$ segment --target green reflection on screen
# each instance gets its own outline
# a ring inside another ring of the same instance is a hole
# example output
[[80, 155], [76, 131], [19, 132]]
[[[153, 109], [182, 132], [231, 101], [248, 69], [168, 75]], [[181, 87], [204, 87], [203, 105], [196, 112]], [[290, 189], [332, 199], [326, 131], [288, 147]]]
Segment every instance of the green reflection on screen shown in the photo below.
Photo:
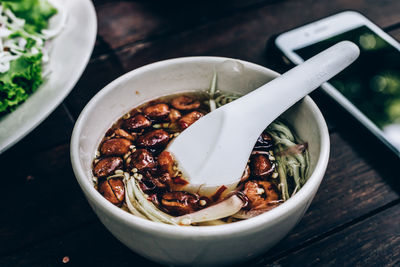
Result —
[[344, 40], [348, 40], [357, 44], [361, 51], [360, 57], [349, 67], [331, 80], [329, 82], [337, 89], [381, 129], [388, 124], [400, 123], [400, 52], [372, 31], [367, 26], [363, 26], [328, 39], [294, 51], [305, 60], [338, 42]]

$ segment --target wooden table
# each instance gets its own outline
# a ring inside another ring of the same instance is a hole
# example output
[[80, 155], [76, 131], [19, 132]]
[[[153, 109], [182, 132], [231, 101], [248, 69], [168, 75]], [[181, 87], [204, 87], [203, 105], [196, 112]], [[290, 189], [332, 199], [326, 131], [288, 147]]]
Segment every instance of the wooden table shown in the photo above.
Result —
[[[74, 177], [70, 163], [69, 142], [74, 123], [80, 112], [92, 96], [107, 84], [124, 73], [149, 63], [169, 58], [196, 55], [211, 55], [237, 58], [253, 62], [281, 71], [285, 69], [280, 62], [278, 53], [272, 49], [265, 49], [266, 42], [276, 34], [308, 22], [348, 9], [361, 12], [399, 40], [400, 36], [400, 0], [373, 0], [275, 0], [153, 1], [135, 1], [95, 0], [99, 26], [96, 47], [86, 71], [68, 98], [34, 131], [12, 148], [0, 156], [1, 175], [0, 214], [0, 266], [28, 265], [52, 266], [63, 263], [63, 259], [73, 265], [124, 266], [156, 265], [132, 252], [113, 237], [98, 220], [85, 199]], [[260, 266], [357, 265], [361, 266], [400, 265], [400, 160], [396, 158], [363, 128], [322, 93], [316, 92], [312, 96], [324, 114], [329, 125], [331, 142], [331, 156], [326, 175], [316, 196], [305, 216], [294, 230], [274, 248], [245, 265]]]

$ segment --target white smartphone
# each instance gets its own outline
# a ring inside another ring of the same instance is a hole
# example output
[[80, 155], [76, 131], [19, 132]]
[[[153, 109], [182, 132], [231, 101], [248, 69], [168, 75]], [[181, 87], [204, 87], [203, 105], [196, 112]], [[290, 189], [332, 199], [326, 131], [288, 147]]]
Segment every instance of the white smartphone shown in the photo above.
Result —
[[361, 51], [360, 57], [351, 66], [322, 86], [323, 90], [365, 126], [400, 157], [400, 44], [393, 38], [361, 14], [353, 11], [346, 11], [289, 31], [278, 36], [275, 41], [275, 45], [280, 49], [289, 60], [296, 64], [300, 63], [332, 45], [343, 40], [349, 40], [358, 45]]

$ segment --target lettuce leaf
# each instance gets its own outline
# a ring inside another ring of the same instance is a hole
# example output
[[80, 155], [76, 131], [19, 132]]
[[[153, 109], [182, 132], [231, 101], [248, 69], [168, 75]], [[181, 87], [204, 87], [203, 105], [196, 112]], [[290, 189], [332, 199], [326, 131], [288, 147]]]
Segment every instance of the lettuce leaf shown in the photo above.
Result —
[[29, 95], [33, 93], [40, 86], [43, 81], [42, 76], [42, 54], [40, 53], [34, 55], [24, 55], [15, 60], [10, 63], [10, 69], [8, 72], [0, 74], [0, 115], [3, 115], [15, 109], [17, 105], [27, 99]]
[[48, 23], [50, 18], [58, 12], [47, 0], [0, 0], [0, 4], [5, 9], [10, 9], [17, 17], [25, 20], [24, 31], [17, 31], [10, 35], [9, 38], [23, 37], [27, 42], [25, 54], [15, 60], [10, 62], [10, 69], [4, 73], [0, 73], [0, 117], [14, 110], [18, 105], [26, 100], [43, 82], [42, 73], [42, 53], [34, 54], [27, 53], [32, 47], [36, 45], [36, 41], [28, 36], [25, 32], [35, 35], [48, 27]]
[[0, 2], [4, 8], [9, 8], [16, 16], [20, 18], [25, 19], [26, 23], [24, 28], [27, 32], [32, 33], [40, 33], [42, 29], [48, 28], [48, 22], [51, 17], [57, 13], [57, 9], [52, 6], [47, 0], [2, 0]]

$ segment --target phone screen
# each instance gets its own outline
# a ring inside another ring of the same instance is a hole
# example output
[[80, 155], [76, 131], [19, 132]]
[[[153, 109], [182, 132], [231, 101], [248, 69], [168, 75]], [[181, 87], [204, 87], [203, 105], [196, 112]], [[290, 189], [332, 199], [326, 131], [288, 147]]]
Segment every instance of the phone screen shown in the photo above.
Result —
[[367, 27], [362, 26], [321, 41], [293, 51], [305, 60], [340, 41], [347, 40], [351, 41], [358, 45], [361, 51], [360, 56], [352, 65], [328, 82], [338, 90], [384, 132], [387, 137], [394, 142], [398, 148], [400, 145], [400, 51], [391, 45]]

